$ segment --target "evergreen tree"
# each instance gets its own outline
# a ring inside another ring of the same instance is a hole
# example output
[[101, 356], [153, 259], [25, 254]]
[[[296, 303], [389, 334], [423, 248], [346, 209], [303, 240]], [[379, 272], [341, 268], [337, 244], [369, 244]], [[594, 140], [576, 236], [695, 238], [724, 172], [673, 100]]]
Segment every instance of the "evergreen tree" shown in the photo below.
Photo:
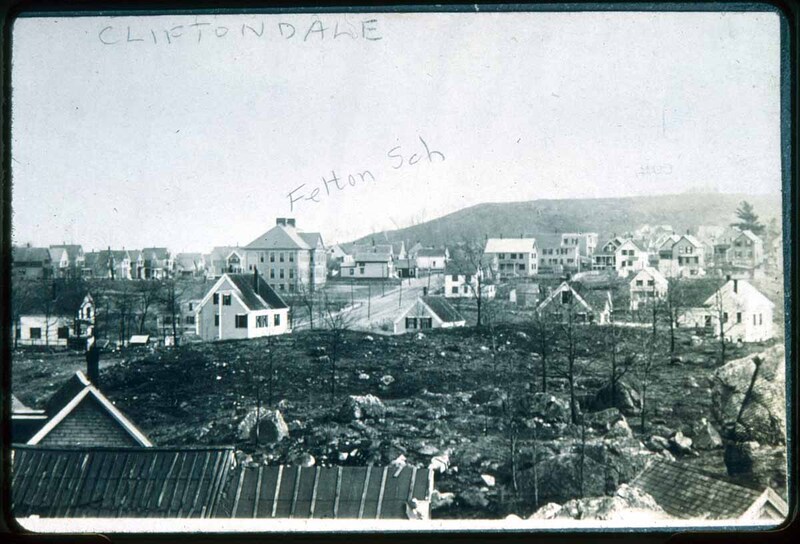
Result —
[[736, 211], [736, 215], [739, 221], [731, 224], [731, 226], [738, 228], [741, 230], [749, 230], [757, 235], [761, 235], [765, 231], [765, 226], [759, 222], [759, 217], [755, 214], [753, 206], [748, 201], [742, 201]]

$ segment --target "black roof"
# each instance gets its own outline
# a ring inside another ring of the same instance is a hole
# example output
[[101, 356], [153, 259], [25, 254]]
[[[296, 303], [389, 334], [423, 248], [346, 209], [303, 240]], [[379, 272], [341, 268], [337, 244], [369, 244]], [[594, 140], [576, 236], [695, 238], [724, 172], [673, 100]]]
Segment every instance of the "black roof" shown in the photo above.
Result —
[[197, 518], [212, 516], [223, 484], [233, 464], [233, 447], [190, 448], [183, 446], [179, 448], [135, 447], [124, 448], [48, 447], [19, 445], [12, 448], [11, 511], [17, 517], [39, 516], [52, 518], [75, 517], [166, 517]]
[[[226, 274], [241, 293], [243, 301], [251, 310], [274, 309], [279, 309], [288, 308], [288, 304], [266, 283], [260, 275], [240, 274]], [[259, 298], [259, 296], [267, 303], [266, 307]], [[254, 278], [257, 278], [256, 288], [254, 286]]]
[[465, 319], [456, 309], [452, 304], [443, 297], [431, 296], [423, 296], [421, 298], [426, 305], [444, 322], [451, 322], [464, 321]]

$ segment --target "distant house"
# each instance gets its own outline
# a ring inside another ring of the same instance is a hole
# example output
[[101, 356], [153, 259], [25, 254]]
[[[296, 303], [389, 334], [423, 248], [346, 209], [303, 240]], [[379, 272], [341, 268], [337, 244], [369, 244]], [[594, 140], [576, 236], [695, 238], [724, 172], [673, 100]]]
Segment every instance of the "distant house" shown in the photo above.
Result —
[[630, 290], [630, 311], [637, 311], [641, 305], [648, 305], [654, 301], [665, 298], [668, 292], [669, 284], [668, 279], [656, 269], [651, 267], [646, 267], [635, 274], [629, 282]]
[[729, 341], [746, 342], [759, 342], [768, 340], [774, 337], [773, 313], [774, 305], [771, 301], [747, 281], [740, 279], [730, 279], [720, 286], [718, 282], [713, 281], [695, 284], [695, 290], [686, 304], [689, 309], [679, 316], [678, 321], [680, 326], [709, 329], [714, 335], [719, 335], [721, 319], [725, 339]]
[[698, 227], [695, 232], [695, 237], [703, 244], [706, 266], [713, 266], [714, 262], [714, 248], [718, 240], [720, 240], [726, 230], [725, 227], [712, 225], [703, 225]]
[[578, 255], [585, 258], [591, 257], [597, 249], [599, 235], [595, 232], [569, 232], [561, 234], [561, 241], [560, 246], [564, 248], [574, 247], [578, 247]]
[[594, 290], [586, 289], [577, 282], [570, 283], [565, 280], [547, 296], [537, 307], [537, 313], [559, 322], [567, 322], [571, 320], [575, 323], [593, 323], [604, 324], [610, 321], [613, 310], [613, 306], [610, 291], [604, 290]]
[[501, 278], [516, 277], [532, 277], [538, 275], [539, 263], [539, 252], [536, 238], [489, 238], [486, 243], [484, 253], [489, 261], [492, 272]]
[[143, 254], [141, 250], [137, 250], [128, 250], [128, 254], [130, 265], [130, 275], [131, 279], [143, 279], [144, 275], [144, 267], [145, 267]]
[[763, 264], [764, 258], [764, 249], [762, 239], [749, 230], [743, 230], [733, 240], [728, 254], [729, 262], [732, 266], [750, 269], [755, 268]]
[[255, 270], [253, 274], [224, 274], [208, 291], [196, 308], [196, 334], [205, 341], [254, 338], [289, 333], [289, 307]]
[[671, 235], [660, 243], [658, 250], [658, 269], [666, 278], [679, 277], [699, 277], [705, 275], [705, 262], [706, 252], [702, 243], [695, 237], [691, 235]]
[[395, 263], [390, 253], [378, 253], [371, 251], [354, 254], [352, 262], [343, 262], [340, 266], [340, 277], [347, 279], [387, 279], [395, 277]]
[[413, 278], [418, 276], [418, 268], [416, 263], [416, 259], [412, 258], [407, 258], [403, 259], [399, 259], [395, 261], [395, 268], [398, 278]]
[[449, 251], [445, 248], [421, 248], [416, 253], [416, 265], [419, 270], [434, 271], [443, 271], [449, 258]]
[[65, 277], [74, 278], [80, 277], [82, 274], [84, 266], [84, 252], [82, 246], [78, 244], [62, 244], [60, 245], [51, 245], [49, 249], [63, 249], [67, 252], [68, 264], [67, 273]]
[[85, 254], [85, 259], [84, 276], [89, 278], [100, 279], [128, 280], [132, 278], [131, 273], [131, 264], [129, 252], [125, 250], [112, 250], [108, 249]]
[[522, 307], [537, 307], [542, 300], [540, 288], [539, 284], [533, 283], [520, 283], [511, 291], [509, 296], [510, 302], [513, 302]]
[[465, 319], [444, 297], [428, 296], [421, 296], [415, 301], [394, 320], [393, 329], [395, 334], [434, 328], [464, 327], [466, 323]]
[[332, 261], [338, 261], [340, 262], [346, 258], [348, 254], [343, 248], [340, 244], [335, 244], [327, 248], [328, 258], [329, 262]]
[[16, 319], [12, 326], [15, 345], [28, 346], [54, 346], [67, 347], [72, 342], [87, 338], [92, 335], [95, 321], [95, 304], [93, 298], [87, 291], [78, 289], [61, 289], [54, 283], [52, 288], [49, 286], [29, 297], [24, 297], [14, 309]]
[[320, 233], [316, 232], [305, 232], [297, 228], [294, 218], [276, 218], [276, 225], [244, 247], [244, 264], [241, 272], [251, 273], [256, 270], [275, 291], [292, 293], [304, 289], [311, 291], [323, 286], [327, 280], [327, 261], [328, 255]]
[[655, 458], [645, 468], [630, 484], [652, 497], [655, 501], [667, 514], [682, 519], [733, 520], [770, 520], [777, 523], [786, 519], [789, 512], [787, 503], [770, 487], [758, 489], [738, 485], [726, 477], [699, 469], [687, 464]]
[[418, 241], [417, 241], [409, 248], [408, 248], [406, 256], [411, 259], [416, 259], [416, 257], [418, 253], [422, 248], [423, 250], [423, 245]]
[[732, 259], [730, 253], [732, 250], [734, 240], [740, 236], [741, 230], [735, 227], [730, 226], [725, 228], [723, 232], [715, 239], [714, 252], [714, 266], [719, 267], [724, 267], [730, 264]]
[[[434, 483], [433, 470], [409, 466], [318, 466], [256, 465], [238, 462], [233, 447], [116, 447], [71, 449], [15, 445], [11, 451], [14, 485], [11, 491], [11, 513], [17, 518], [123, 518], [284, 519], [429, 519]], [[40, 489], [59, 492], [39, 493]]]
[[53, 269], [53, 265], [50, 250], [47, 248], [43, 248], [24, 246], [24, 247], [12, 247], [12, 277], [22, 279], [47, 279], [52, 277]]
[[148, 438], [109, 401], [96, 386], [91, 383], [83, 372], [78, 371], [50, 398], [45, 408], [48, 418], [47, 422], [26, 442], [30, 445], [55, 446], [99, 446], [118, 447], [153, 446]]
[[142, 248], [142, 257], [144, 261], [142, 279], [163, 279], [172, 277], [174, 272], [174, 261], [171, 252], [165, 247]]
[[483, 299], [494, 299], [496, 295], [496, 289], [494, 284], [490, 279], [485, 277], [483, 270], [467, 261], [459, 260], [452, 260], [447, 263], [445, 270], [444, 283], [444, 296], [447, 298], [477, 298], [479, 291], [479, 287]]
[[[583, 255], [581, 251], [582, 247], [587, 247], [586, 237], [575, 234], [547, 234], [537, 234], [536, 240], [539, 254], [539, 262], [538, 273], [561, 275], [565, 273], [576, 273], [581, 271], [584, 259], [588, 262], [588, 255]], [[590, 240], [592, 252], [596, 249], [596, 240]]]
[[65, 248], [61, 247], [56, 248], [52, 247], [49, 249], [52, 268], [53, 268], [51, 277], [58, 278], [66, 278], [70, 276], [70, 266], [68, 253]]
[[178, 277], [189, 278], [201, 278], [205, 276], [206, 270], [206, 266], [205, 259], [202, 253], [178, 253], [175, 257], [175, 272]]
[[609, 240], [593, 255], [592, 270], [597, 271], [616, 270], [616, 251], [624, 242], [626, 240], [618, 236], [615, 236]]

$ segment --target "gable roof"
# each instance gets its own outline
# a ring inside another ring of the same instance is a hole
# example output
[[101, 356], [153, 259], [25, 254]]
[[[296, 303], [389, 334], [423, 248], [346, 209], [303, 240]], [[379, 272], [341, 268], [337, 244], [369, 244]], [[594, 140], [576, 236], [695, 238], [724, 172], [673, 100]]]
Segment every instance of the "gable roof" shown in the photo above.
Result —
[[48, 248], [32, 247], [12, 247], [12, 261], [18, 263], [43, 263], [50, 262], [51, 258], [50, 252]]
[[422, 296], [420, 298], [425, 305], [440, 319], [444, 322], [455, 322], [464, 321], [465, 319], [447, 299], [443, 297], [431, 296]]
[[[763, 493], [763, 490], [757, 490], [735, 484], [724, 477], [698, 469], [686, 464], [661, 459], [651, 461], [641, 473], [632, 481], [631, 486], [636, 487], [649, 494], [668, 514], [680, 518], [734, 519], [742, 517], [754, 505]], [[788, 508], [783, 500], [774, 495], [780, 502], [775, 505], [784, 515], [788, 515]]]
[[70, 262], [73, 263], [83, 254], [83, 250], [82, 245], [76, 244], [56, 244], [54, 245], [50, 245], [50, 249], [62, 248], [67, 251]]
[[367, 252], [363, 253], [359, 253], [355, 254], [353, 260], [356, 262], [388, 262], [392, 261], [391, 255], [387, 253], [380, 253]]
[[641, 252], [645, 252], [645, 249], [641, 245], [631, 238], [627, 238], [622, 240], [620, 244], [616, 247], [614, 251], [618, 251], [627, 244], [631, 245], [636, 249]]
[[642, 274], [646, 274], [653, 278], [657, 283], [668, 283], [667, 278], [657, 269], [653, 267], [649, 267], [645, 267], [638, 271], [631, 278], [630, 282], [631, 286], [636, 279], [636, 278]]
[[315, 248], [324, 247], [324, 245], [321, 234], [317, 232], [297, 232], [297, 233], [309, 247], [313, 249]]
[[486, 243], [484, 253], [531, 253], [537, 244], [536, 238], [489, 238]]
[[685, 239], [690, 242], [693, 246], [698, 247], [702, 247], [703, 245], [697, 238], [693, 236], [688, 234], [685, 234], [680, 237], [681, 239]]
[[238, 246], [217, 246], [212, 249], [210, 256], [210, 262], [216, 262], [225, 261], [230, 254], [234, 251], [240, 249]]
[[55, 317], [76, 317], [85, 299], [91, 297], [85, 285], [81, 283], [77, 286], [69, 285], [73, 280], [69, 281], [61, 279], [55, 279], [45, 287], [39, 289], [30, 296], [24, 297], [15, 303], [14, 310], [19, 315], [49, 315]]
[[408, 519], [407, 508], [412, 500], [429, 501], [433, 482], [432, 470], [406, 466], [337, 466], [326, 467], [266, 466], [242, 466], [230, 479], [223, 492], [215, 517], [244, 518], [268, 518], [323, 519], [338, 518], [361, 519]]
[[[568, 281], [563, 281], [537, 306], [537, 310], [539, 313], [552, 303], [561, 292], [568, 290], [572, 292], [577, 302], [588, 310], [592, 311], [594, 308], [585, 300], [584, 296], [592, 290], [584, 289], [579, 282], [573, 282], [571, 285]], [[580, 293], [579, 290], [585, 290], [585, 293]]]
[[743, 236], [747, 237], [749, 239], [755, 243], [762, 242], [761, 238], [755, 234], [750, 230], [745, 230], [741, 232], [740, 237]]
[[300, 249], [307, 250], [311, 248], [303, 237], [298, 232], [296, 228], [285, 225], [276, 225], [261, 235], [245, 246], [245, 249]]
[[51, 397], [46, 406], [46, 412], [49, 418], [46, 424], [27, 442], [31, 445], [36, 445], [54, 429], [89, 396], [93, 397], [124, 430], [141, 446], [148, 447], [153, 446], [145, 435], [129, 420], [95, 387], [81, 371], [77, 371], [70, 380]]
[[175, 264], [178, 269], [189, 270], [195, 270], [201, 267], [204, 261], [203, 255], [200, 253], [178, 253], [175, 258]]
[[[714, 306], [717, 300], [717, 291], [724, 298], [728, 296], [735, 296], [738, 298], [754, 299], [759, 302], [765, 303], [774, 308], [774, 303], [746, 280], [741, 279], [731, 280], [725, 282], [718, 290], [713, 293], [704, 301], [703, 306], [707, 307]], [[737, 288], [737, 293], [733, 295], [734, 282], [736, 282]]]
[[[212, 294], [218, 290], [220, 285], [227, 279], [237, 291], [237, 295], [249, 311], [265, 310], [270, 309], [284, 309], [289, 307], [287, 303], [268, 285], [260, 275], [250, 274], [240, 274], [226, 273], [215, 283], [205, 296], [201, 304], [204, 304]], [[258, 281], [257, 286], [254, 288], [254, 277], [257, 277]]]
[[66, 255], [68, 261], [69, 260], [69, 256], [66, 250], [62, 247], [55, 248], [50, 246], [49, 250], [50, 256], [50, 261], [57, 262], [61, 261], [62, 257]]
[[478, 267], [477, 263], [472, 263], [467, 259], [460, 258], [456, 259], [449, 259], [445, 266], [445, 275], [474, 275], [478, 272]]
[[186, 447], [156, 448], [138, 447], [118, 448], [96, 447], [52, 447], [15, 445], [12, 450], [12, 465], [11, 510], [16, 517], [39, 516], [53, 518], [75, 517], [140, 518], [146, 517], [165, 518], [207, 518], [213, 515], [219, 500], [221, 487], [229, 475], [234, 462], [234, 452], [232, 447]]
[[417, 252], [416, 257], [446, 257], [447, 253], [446, 248], [422, 248]]

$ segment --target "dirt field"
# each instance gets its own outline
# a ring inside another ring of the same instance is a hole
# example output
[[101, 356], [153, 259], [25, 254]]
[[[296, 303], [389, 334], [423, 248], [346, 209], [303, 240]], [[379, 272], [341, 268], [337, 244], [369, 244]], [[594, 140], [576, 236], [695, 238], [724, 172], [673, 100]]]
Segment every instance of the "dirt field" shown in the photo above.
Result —
[[[479, 492], [483, 498], [457, 501], [450, 507], [436, 511], [437, 517], [494, 517], [514, 513], [527, 516], [536, 508], [530, 497], [512, 489], [508, 420], [502, 407], [506, 393], [525, 397], [540, 389], [539, 357], [533, 353], [529, 327], [515, 324], [496, 327], [494, 355], [489, 331], [469, 328], [431, 331], [422, 335], [386, 336], [348, 331], [339, 352], [347, 355], [336, 362], [335, 397], [331, 403], [331, 365], [318, 357], [323, 350], [330, 354], [330, 332], [317, 330], [303, 331], [275, 339], [271, 349], [267, 339], [186, 345], [179, 348], [103, 355], [100, 388], [158, 445], [195, 444], [231, 444], [265, 462], [293, 462], [302, 454], [312, 454], [317, 464], [386, 464], [403, 454], [409, 463], [427, 465], [434, 455], [448, 453], [451, 469], [436, 476], [437, 489], [469, 498]], [[718, 365], [714, 340], [694, 347], [684, 331], [678, 341], [679, 365], [662, 356], [655, 366], [648, 402], [653, 409], [643, 436], [636, 416], [627, 420], [635, 436], [645, 439], [653, 431], [690, 430], [691, 424], [711, 415], [710, 376]], [[38, 407], [74, 370], [86, 367], [82, 355], [19, 352], [13, 358], [13, 392], [25, 403]], [[582, 327], [577, 349], [580, 372], [576, 393], [579, 400], [587, 400], [605, 382], [609, 364], [602, 347], [608, 329], [595, 325]], [[275, 444], [257, 446], [250, 440], [238, 440], [237, 425], [260, 396], [262, 404], [279, 407], [289, 427], [289, 438]], [[530, 458], [534, 445], [557, 453], [579, 434], [575, 425], [559, 424], [534, 444], [530, 434], [520, 433], [517, 448], [520, 458]], [[387, 410], [384, 418], [363, 420], [341, 419], [338, 409], [347, 396], [368, 394], [379, 397]], [[548, 391], [564, 399], [567, 382], [558, 370], [564, 366], [563, 341], [557, 341], [552, 349]], [[685, 457], [685, 461], [719, 472], [724, 471], [721, 449]], [[727, 358], [739, 358], [764, 346], [732, 347]], [[483, 492], [481, 474], [496, 476], [497, 485]], [[272, 400], [268, 399], [270, 348], [273, 362]], [[633, 336], [623, 350], [634, 351]]]

